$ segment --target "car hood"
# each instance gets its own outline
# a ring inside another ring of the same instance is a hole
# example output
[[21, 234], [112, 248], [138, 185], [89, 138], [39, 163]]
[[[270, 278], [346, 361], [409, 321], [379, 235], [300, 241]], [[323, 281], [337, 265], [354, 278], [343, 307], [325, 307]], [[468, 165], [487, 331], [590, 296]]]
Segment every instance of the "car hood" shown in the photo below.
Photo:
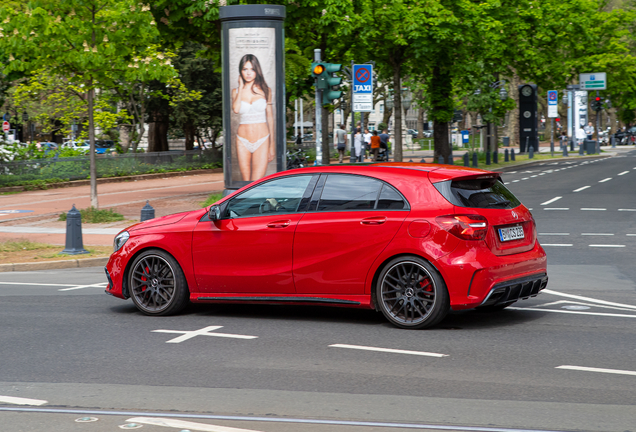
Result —
[[161, 226], [170, 225], [176, 223], [180, 221], [191, 212], [184, 212], [182, 213], [178, 213], [158, 218], [153, 219], [133, 225], [126, 230], [128, 231], [136, 231]]

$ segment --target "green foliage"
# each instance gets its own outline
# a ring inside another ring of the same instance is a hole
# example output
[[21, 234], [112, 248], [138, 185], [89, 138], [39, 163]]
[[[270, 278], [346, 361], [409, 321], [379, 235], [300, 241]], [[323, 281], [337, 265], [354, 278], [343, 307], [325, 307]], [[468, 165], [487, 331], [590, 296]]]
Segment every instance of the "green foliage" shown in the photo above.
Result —
[[224, 197], [221, 193], [212, 193], [202, 204], [201, 202], [201, 207], [206, 207], [212, 205]]
[[47, 249], [60, 248], [57, 246], [49, 245], [41, 243], [34, 242], [24, 239], [19, 240], [0, 242], [0, 252], [4, 253], [17, 252], [25, 250], [29, 251], [41, 249]]
[[[112, 209], [97, 209], [93, 207], [85, 209], [80, 209], [81, 219], [82, 223], [101, 223], [121, 221], [124, 220], [124, 216], [116, 212]], [[67, 217], [67, 213], [61, 213], [58, 219], [60, 221], [66, 221]]]

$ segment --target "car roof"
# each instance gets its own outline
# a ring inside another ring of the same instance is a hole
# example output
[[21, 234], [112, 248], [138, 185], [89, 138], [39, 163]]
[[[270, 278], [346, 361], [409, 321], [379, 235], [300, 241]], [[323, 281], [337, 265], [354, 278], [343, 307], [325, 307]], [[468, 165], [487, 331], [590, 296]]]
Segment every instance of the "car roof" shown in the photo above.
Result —
[[459, 178], [474, 177], [485, 175], [489, 177], [495, 176], [499, 176], [499, 173], [482, 169], [451, 165], [407, 162], [381, 162], [379, 163], [365, 163], [343, 164], [325, 165], [302, 168], [286, 171], [277, 174], [297, 172], [336, 172], [354, 174], [378, 174], [383, 173], [391, 175], [394, 174], [406, 174], [405, 170], [411, 170], [422, 173], [429, 173], [432, 182]]

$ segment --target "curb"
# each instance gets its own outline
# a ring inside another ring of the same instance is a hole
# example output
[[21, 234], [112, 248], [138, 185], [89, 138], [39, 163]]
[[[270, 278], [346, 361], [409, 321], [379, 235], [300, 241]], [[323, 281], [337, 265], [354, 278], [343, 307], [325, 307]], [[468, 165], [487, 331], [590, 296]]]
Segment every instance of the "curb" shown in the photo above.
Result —
[[[198, 175], [216, 173], [222, 173], [224, 168], [217, 168], [213, 169], [208, 169], [159, 173], [144, 174], [129, 176], [98, 178], [96, 184], [102, 184], [123, 182], [161, 178]], [[65, 182], [47, 184], [45, 189], [54, 189], [90, 185], [90, 179], [85, 180], [77, 180]], [[22, 192], [26, 191], [25, 186], [13, 186], [9, 187], [0, 188], [0, 192]], [[27, 191], [34, 190], [32, 188]]]
[[0, 272], [25, 271], [50, 270], [53, 269], [80, 268], [101, 266], [105, 266], [110, 258], [108, 257], [96, 257], [94, 258], [90, 258], [67, 260], [48, 261], [44, 262], [22, 263], [18, 263], [0, 264]]

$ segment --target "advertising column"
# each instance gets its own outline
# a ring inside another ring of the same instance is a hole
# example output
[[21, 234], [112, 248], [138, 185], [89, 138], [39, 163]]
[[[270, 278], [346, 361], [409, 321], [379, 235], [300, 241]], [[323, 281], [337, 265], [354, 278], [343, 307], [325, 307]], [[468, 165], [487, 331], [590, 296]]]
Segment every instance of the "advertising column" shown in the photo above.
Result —
[[270, 174], [286, 169], [285, 150], [286, 135], [285, 124], [285, 103], [284, 42], [283, 24], [285, 17], [285, 7], [276, 5], [236, 5], [221, 7], [219, 11], [222, 24], [223, 101], [224, 169], [225, 190], [234, 190]]

